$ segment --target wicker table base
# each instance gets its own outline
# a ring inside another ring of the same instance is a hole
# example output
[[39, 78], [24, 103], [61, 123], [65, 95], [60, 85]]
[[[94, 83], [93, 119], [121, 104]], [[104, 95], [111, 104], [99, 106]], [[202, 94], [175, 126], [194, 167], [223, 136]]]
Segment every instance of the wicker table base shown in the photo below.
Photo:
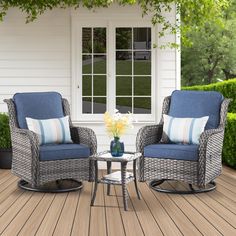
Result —
[[66, 179], [62, 180], [59, 180], [50, 182], [39, 187], [35, 187], [30, 184], [24, 180], [20, 180], [18, 183], [18, 186], [22, 189], [30, 191], [40, 192], [55, 193], [61, 193], [66, 192], [75, 191], [79, 190], [83, 188], [83, 186], [82, 182], [72, 179]]
[[[98, 183], [107, 184], [107, 195], [110, 195], [110, 185], [121, 185], [123, 198], [124, 210], [127, 211], [128, 209], [127, 201], [128, 199], [128, 194], [126, 186], [126, 184], [130, 182], [134, 182], [135, 188], [137, 195], [138, 199], [141, 199], [138, 189], [136, 174], [136, 162], [138, 158], [139, 158], [141, 154], [140, 153], [126, 152], [125, 151], [124, 156], [120, 157], [112, 157], [109, 153], [108, 151], [107, 151], [96, 154], [90, 158], [94, 161], [95, 171], [95, 180], [92, 197], [91, 202], [91, 207], [92, 205], [93, 207], [96, 196], [97, 188]], [[111, 166], [112, 162], [120, 162], [121, 166], [121, 181], [117, 182], [104, 179], [105, 178], [98, 179], [98, 161], [105, 161], [107, 164], [107, 174], [111, 174]], [[132, 161], [133, 163], [133, 174], [132, 176], [128, 178], [126, 177], [127, 169], [127, 163], [129, 162]]]

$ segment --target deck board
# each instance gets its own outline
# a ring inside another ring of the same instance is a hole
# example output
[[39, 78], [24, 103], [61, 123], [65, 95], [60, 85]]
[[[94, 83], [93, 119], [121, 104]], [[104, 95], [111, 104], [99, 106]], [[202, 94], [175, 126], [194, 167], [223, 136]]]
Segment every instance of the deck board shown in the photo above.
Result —
[[184, 213], [178, 205], [169, 195], [170, 194], [163, 194], [152, 190], [152, 191], [156, 198], [157, 199], [161, 202], [162, 205], [175, 223], [178, 227], [180, 231], [181, 231], [183, 235], [196, 235], [194, 236], [202, 235], [200, 232], [191, 221]]
[[136, 235], [143, 236], [144, 234], [136, 213], [134, 209], [130, 199], [128, 199], [128, 203], [129, 209], [128, 211], [124, 211], [123, 209], [123, 205], [122, 192], [121, 188], [117, 186], [115, 186], [115, 192], [118, 202], [119, 208], [121, 215], [122, 220], [123, 222], [124, 228], [126, 235], [131, 236], [138, 236]]
[[76, 207], [79, 200], [80, 193], [76, 191], [77, 192], [70, 192], [68, 195], [65, 203], [61, 213], [55, 229], [53, 235], [57, 236], [70, 235], [76, 211]]
[[145, 184], [141, 184], [140, 186], [140, 190], [142, 194], [143, 199], [146, 203], [150, 211], [154, 217], [156, 221], [160, 227], [164, 235], [168, 235], [170, 236], [174, 235], [178, 236], [182, 235], [180, 231], [175, 223], [172, 219], [171, 217], [165, 209], [160, 202], [160, 200], [150, 193], [150, 191], [149, 187]]
[[[99, 184], [98, 187], [95, 201], [93, 207], [91, 207], [91, 210], [90, 215], [91, 213], [90, 220], [89, 235], [91, 236], [95, 235], [99, 236], [103, 236], [107, 235], [106, 216], [104, 197], [104, 185]], [[92, 199], [88, 199], [89, 202]]]
[[119, 207], [118, 202], [115, 193], [114, 186], [111, 186], [110, 192], [110, 196], [107, 196], [106, 192], [107, 190], [108, 189], [104, 188], [104, 193], [105, 205], [107, 228], [107, 233], [108, 235], [121, 236], [125, 236], [125, 233], [120, 211], [118, 205]]
[[43, 235], [45, 236], [49, 235], [53, 235], [54, 231], [61, 213], [67, 197], [68, 195], [68, 193], [60, 193], [55, 196], [55, 198], [50, 206], [50, 207], [47, 212], [35, 235], [39, 236]]
[[39, 193], [37, 194], [33, 194], [31, 198], [29, 199], [16, 216], [10, 223], [6, 229], [6, 230], [3, 231], [2, 235], [4, 236], [13, 235], [17, 235], [25, 223], [30, 217], [32, 213], [36, 207], [42, 199], [44, 195], [45, 194]]
[[[221, 214], [223, 212], [216, 211], [220, 209], [218, 208], [217, 210], [217, 203], [213, 201], [212, 203], [211, 201], [211, 206], [207, 205], [205, 199], [202, 201], [199, 199], [203, 198], [204, 194], [202, 197], [200, 194], [195, 194], [191, 195], [185, 195], [183, 196], [185, 200], [189, 202], [208, 222], [212, 224], [212, 221], [216, 223], [212, 225], [222, 234], [225, 235], [234, 235], [235, 231], [235, 228], [226, 221]], [[210, 207], [213, 205], [213, 208]], [[229, 214], [232, 212], [228, 212]], [[185, 187], [182, 188], [185, 189]], [[220, 208], [221, 210], [223, 209], [221, 208]], [[208, 203], [209, 205], [209, 200]]]
[[[123, 208], [122, 190], [119, 186], [111, 186], [111, 196], [106, 196], [106, 185], [99, 184], [95, 204], [92, 208], [90, 204], [92, 188], [92, 183], [84, 182], [84, 187], [82, 191], [67, 193], [54, 194], [34, 193], [25, 191], [18, 189], [17, 184], [18, 178], [12, 175], [9, 170], [0, 170], [0, 235], [8, 236], [21, 235], [19, 236], [32, 235], [45, 236], [49, 235], [64, 236], [70, 235], [75, 236], [139, 236], [148, 235], [152, 236], [167, 235], [227, 235], [236, 235], [236, 171], [224, 166], [222, 175], [216, 180], [217, 184], [217, 189], [213, 192], [191, 195], [176, 195], [159, 193], [150, 189], [147, 183], [138, 183], [142, 199], [138, 200], [133, 183], [128, 184], [129, 199], [128, 204], [129, 209], [126, 213]], [[185, 188], [183, 184], [178, 184], [178, 188]], [[167, 185], [175, 189], [176, 184]]]
[[73, 223], [71, 234], [73, 236], [77, 236], [79, 235], [78, 232], [83, 232], [83, 234], [87, 236], [89, 233], [90, 212], [90, 200], [91, 196], [92, 184], [85, 182], [84, 185], [83, 190], [80, 194], [79, 200], [76, 209], [75, 217]]
[[45, 194], [44, 196], [38, 205], [37, 205], [29, 219], [26, 221], [24, 225], [19, 232], [18, 236], [35, 235], [43, 220], [48, 210], [52, 203], [55, 198], [55, 194]]

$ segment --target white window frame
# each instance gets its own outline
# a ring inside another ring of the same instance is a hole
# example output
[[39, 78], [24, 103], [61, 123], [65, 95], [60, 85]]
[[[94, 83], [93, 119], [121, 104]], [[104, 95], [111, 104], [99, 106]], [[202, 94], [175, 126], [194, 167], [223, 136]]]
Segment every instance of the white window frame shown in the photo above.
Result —
[[149, 20], [108, 20], [96, 18], [83, 20], [82, 22], [81, 17], [79, 21], [73, 22], [72, 27], [72, 89], [72, 117], [73, 121], [78, 122], [89, 122], [96, 123], [103, 122], [103, 114], [82, 114], [82, 27], [107, 27], [107, 53], [106, 51], [107, 57], [107, 110], [112, 113], [114, 112], [116, 100], [116, 96], [115, 61], [116, 57], [115, 52], [116, 47], [115, 40], [115, 29], [118, 27], [130, 28], [141, 27], [139, 28], [147, 27], [151, 27], [151, 38], [152, 42], [151, 51], [151, 60], [152, 64], [151, 69], [151, 114], [134, 114], [135, 119], [139, 122], [155, 122], [157, 110], [155, 99], [157, 98], [156, 93], [158, 91], [156, 79], [157, 75], [156, 70], [157, 60], [156, 55], [157, 51], [153, 46], [156, 41], [157, 29], [153, 26]]

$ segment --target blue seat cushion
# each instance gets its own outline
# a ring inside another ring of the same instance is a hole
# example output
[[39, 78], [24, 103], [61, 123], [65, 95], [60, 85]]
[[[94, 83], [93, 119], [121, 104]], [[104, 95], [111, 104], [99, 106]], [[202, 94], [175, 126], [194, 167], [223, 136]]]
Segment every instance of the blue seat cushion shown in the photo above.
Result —
[[205, 116], [210, 116], [207, 123], [205, 129], [213, 129], [218, 127], [220, 120], [220, 114], [221, 104], [224, 98], [220, 93], [213, 91], [179, 91], [177, 90], [172, 93], [171, 98], [170, 108], [168, 114], [173, 117], [182, 118], [199, 118]]
[[56, 92], [36, 92], [34, 93], [16, 93], [13, 98], [15, 105], [18, 123], [20, 128], [27, 129], [26, 118], [27, 117], [33, 118], [36, 119], [45, 119], [60, 118], [64, 116], [64, 114], [62, 104], [62, 98], [60, 94]]
[[86, 145], [80, 144], [52, 144], [50, 145], [46, 145], [40, 146], [40, 152], [39, 157], [41, 161], [64, 160], [62, 159], [71, 159], [86, 158], [90, 156], [90, 149]]
[[152, 145], [149, 145], [144, 148], [144, 156], [149, 157], [155, 158], [170, 159], [180, 160], [197, 161], [198, 159], [199, 154], [198, 150], [199, 146], [194, 144], [189, 145], [179, 144], [156, 144]]

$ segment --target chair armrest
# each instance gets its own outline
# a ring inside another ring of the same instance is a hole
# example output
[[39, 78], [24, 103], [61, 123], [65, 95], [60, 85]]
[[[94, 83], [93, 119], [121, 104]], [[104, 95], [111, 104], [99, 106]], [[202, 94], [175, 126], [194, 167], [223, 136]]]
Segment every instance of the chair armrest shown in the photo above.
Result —
[[199, 185], [203, 185], [207, 182], [208, 182], [206, 174], [207, 170], [213, 170], [217, 173], [220, 173], [221, 169], [221, 163], [222, 151], [224, 135], [224, 128], [221, 124], [217, 129], [212, 129], [204, 131], [201, 135], [199, 141], [199, 148], [198, 173], [199, 177], [198, 179]]
[[199, 143], [202, 144], [200, 143], [205, 143], [205, 141], [206, 141], [213, 135], [217, 134], [221, 132], [224, 132], [224, 130], [223, 126], [219, 126], [217, 129], [213, 129], [205, 130], [200, 136]]
[[13, 128], [11, 134], [12, 138], [12, 142], [13, 154], [14, 158], [22, 158], [22, 156], [31, 162], [38, 162], [39, 160], [39, 139], [37, 134], [29, 130], [25, 129]]
[[148, 145], [154, 144], [159, 142], [162, 136], [163, 126], [164, 125], [152, 125], [150, 126], [146, 126], [141, 128], [138, 132], [136, 140], [136, 150], [139, 152], [143, 153], [144, 147]]
[[97, 139], [95, 134], [93, 130], [89, 128], [81, 127], [71, 127], [71, 133], [73, 142], [78, 143], [84, 144], [90, 147], [91, 153], [91, 155], [95, 154], [97, 151]]

